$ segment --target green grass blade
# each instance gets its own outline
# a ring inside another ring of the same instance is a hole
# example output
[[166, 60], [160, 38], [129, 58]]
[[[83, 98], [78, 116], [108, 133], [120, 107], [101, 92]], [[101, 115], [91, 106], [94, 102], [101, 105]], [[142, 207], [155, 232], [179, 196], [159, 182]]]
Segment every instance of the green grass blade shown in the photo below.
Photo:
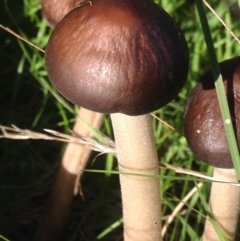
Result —
[[120, 218], [120, 219], [113, 223], [107, 228], [103, 231], [97, 236], [97, 240], [103, 239], [104, 237], [115, 229], [122, 225], [123, 223], [123, 218]]
[[0, 239], [4, 240], [5, 241], [10, 241], [10, 240], [6, 238], [1, 235], [0, 234]]

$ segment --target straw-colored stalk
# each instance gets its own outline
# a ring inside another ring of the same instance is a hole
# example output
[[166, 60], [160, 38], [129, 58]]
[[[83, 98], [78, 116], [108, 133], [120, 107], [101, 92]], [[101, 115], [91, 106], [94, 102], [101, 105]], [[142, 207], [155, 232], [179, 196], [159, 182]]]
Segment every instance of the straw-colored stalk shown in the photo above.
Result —
[[116, 148], [120, 174], [120, 181], [122, 196], [124, 231], [124, 241], [161, 241], [161, 207], [159, 173], [159, 166], [152, 124], [150, 115], [133, 116], [129, 116], [122, 114], [112, 114], [111, 117], [115, 136]]

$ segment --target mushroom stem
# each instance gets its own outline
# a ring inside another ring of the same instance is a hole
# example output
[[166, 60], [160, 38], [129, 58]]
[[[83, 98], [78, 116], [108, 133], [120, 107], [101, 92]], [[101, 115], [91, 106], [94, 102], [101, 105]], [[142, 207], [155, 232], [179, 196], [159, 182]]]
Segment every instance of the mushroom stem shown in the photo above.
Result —
[[122, 174], [120, 174], [120, 180], [122, 195], [123, 214], [124, 226], [124, 241], [158, 241], [162, 240], [161, 235], [161, 210], [160, 187], [159, 178], [150, 176], [151, 175], [159, 175], [159, 166], [152, 124], [150, 115], [132, 116], [128, 116], [124, 114], [111, 114], [111, 116], [115, 138], [119, 169]]
[[[79, 191], [80, 191], [81, 195], [81, 188], [79, 185], [79, 181], [86, 165], [91, 151], [86, 145], [84, 146], [79, 146], [78, 144], [70, 143], [69, 143], [66, 148], [62, 161], [62, 164], [65, 169], [69, 172], [73, 174], [78, 175], [77, 176], [74, 189], [74, 193], [76, 196]], [[91, 130], [86, 126], [88, 125], [96, 129], [99, 129], [102, 123], [104, 114], [96, 112], [94, 112], [84, 108], [81, 108], [75, 123], [73, 129], [74, 132], [81, 135], [81, 136], [88, 137], [92, 136]]]
[[[219, 227], [222, 233], [227, 241], [233, 241], [235, 238], [236, 230], [239, 218], [240, 208], [240, 187], [224, 183], [218, 183], [216, 182], [212, 184], [209, 203], [211, 213], [214, 220]], [[234, 169], [230, 169], [214, 168], [213, 177], [225, 181], [233, 182], [237, 182], [236, 174]], [[221, 240], [216, 231], [211, 221], [207, 218], [205, 225], [203, 237], [202, 241], [219, 241]]]
[[[46, 208], [39, 226], [34, 239], [36, 241], [55, 241], [59, 239], [64, 229], [71, 209], [71, 205], [74, 197], [80, 190], [81, 193], [81, 187], [79, 187], [79, 181], [83, 172], [82, 170], [85, 168], [89, 156], [91, 151], [87, 146], [69, 143], [66, 148], [56, 177], [52, 188], [50, 194]], [[102, 123], [103, 115], [99, 113], [95, 112], [82, 108], [81, 108], [73, 128], [73, 131], [83, 136], [91, 136], [91, 132], [86, 126], [85, 122], [90, 125], [94, 128], [99, 128]]]

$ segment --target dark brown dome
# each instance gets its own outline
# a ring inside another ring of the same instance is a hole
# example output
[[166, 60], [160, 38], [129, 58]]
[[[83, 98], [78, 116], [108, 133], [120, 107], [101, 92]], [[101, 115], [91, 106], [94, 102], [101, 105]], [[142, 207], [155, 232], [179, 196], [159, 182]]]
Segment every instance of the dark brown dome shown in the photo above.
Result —
[[109, 113], [114, 113], [118, 112], [130, 115], [139, 115], [151, 112], [163, 106], [176, 97], [186, 80], [188, 69], [188, 48], [184, 37], [173, 19], [162, 9], [150, 0], [94, 0], [70, 11], [56, 27], [50, 39], [46, 49], [46, 65], [49, 77], [60, 93], [73, 103], [96, 112]]
[[[233, 166], [228, 146], [217, 96], [211, 71], [207, 71], [200, 79], [198, 83], [192, 92], [187, 104], [184, 117], [184, 132], [189, 145], [196, 157], [210, 165], [220, 168], [232, 168]], [[240, 114], [239, 116], [240, 108], [240, 56], [223, 62], [220, 65], [221, 72], [223, 76], [225, 90], [226, 92], [231, 115], [238, 142], [240, 145]]]

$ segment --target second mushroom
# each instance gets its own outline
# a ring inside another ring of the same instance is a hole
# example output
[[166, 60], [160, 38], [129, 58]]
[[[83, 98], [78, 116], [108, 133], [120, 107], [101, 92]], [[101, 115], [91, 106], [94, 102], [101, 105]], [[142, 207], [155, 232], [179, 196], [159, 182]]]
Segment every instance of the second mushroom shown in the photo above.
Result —
[[[206, 220], [203, 237], [203, 241], [213, 240], [218, 241], [222, 240], [219, 235], [223, 235], [225, 239], [223, 240], [234, 241], [239, 218], [240, 208], [240, 187], [220, 182], [237, 182], [237, 179], [230, 154], [225, 133], [219, 105], [216, 90], [214, 86], [214, 80], [211, 71], [207, 71], [200, 79], [198, 83], [192, 92], [185, 111], [184, 120], [184, 132], [189, 145], [196, 157], [214, 167], [213, 177], [221, 181], [212, 184], [209, 202], [210, 213], [209, 214], [212, 218]], [[223, 77], [225, 90], [231, 115], [232, 120], [235, 130], [237, 136], [238, 144], [240, 143], [240, 118], [239, 114], [240, 108], [240, 58], [238, 57], [220, 63], [220, 69]], [[217, 233], [217, 226], [219, 230]]]

